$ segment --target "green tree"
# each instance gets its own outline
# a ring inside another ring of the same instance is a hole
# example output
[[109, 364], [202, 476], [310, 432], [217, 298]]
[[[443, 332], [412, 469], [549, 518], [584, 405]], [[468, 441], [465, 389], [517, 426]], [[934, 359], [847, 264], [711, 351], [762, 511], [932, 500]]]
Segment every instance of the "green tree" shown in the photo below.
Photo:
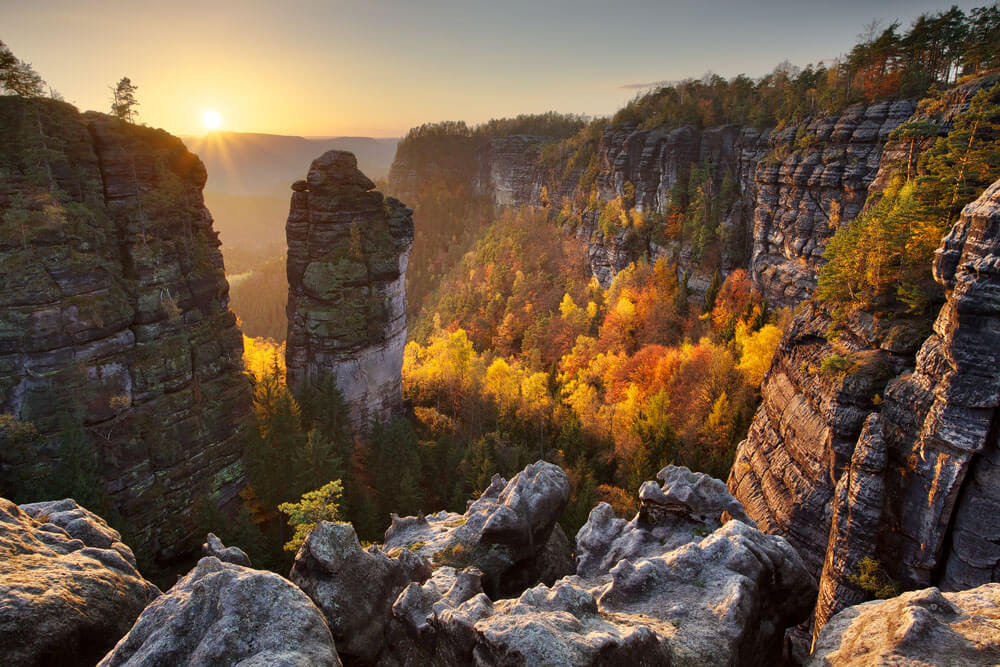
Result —
[[111, 114], [120, 120], [127, 123], [134, 124], [137, 115], [136, 108], [139, 104], [135, 94], [139, 87], [134, 85], [128, 77], [123, 77], [112, 89], [112, 95]]
[[336, 521], [339, 514], [339, 503], [343, 492], [343, 488], [340, 480], [334, 480], [320, 488], [303, 494], [299, 503], [283, 503], [277, 507], [280, 511], [288, 516], [288, 525], [294, 528], [294, 536], [283, 546], [286, 551], [296, 552], [302, 546], [312, 529], [321, 521]]
[[[990, 89], [977, 92], [966, 111], [954, 116], [952, 132], [936, 140], [933, 146], [920, 157], [915, 178], [897, 178], [869, 205], [864, 213], [837, 231], [828, 243], [824, 256], [828, 263], [820, 270], [817, 293], [820, 298], [844, 308], [871, 307], [887, 310], [902, 307], [917, 313], [940, 294], [931, 274], [934, 254], [942, 238], [957, 220], [963, 207], [1000, 176], [1000, 83]], [[926, 124], [907, 124], [895, 137], [910, 144], [931, 133]]]
[[18, 59], [4, 43], [0, 40], [0, 92], [25, 97], [41, 97], [44, 93], [44, 81], [33, 69], [30, 64]]

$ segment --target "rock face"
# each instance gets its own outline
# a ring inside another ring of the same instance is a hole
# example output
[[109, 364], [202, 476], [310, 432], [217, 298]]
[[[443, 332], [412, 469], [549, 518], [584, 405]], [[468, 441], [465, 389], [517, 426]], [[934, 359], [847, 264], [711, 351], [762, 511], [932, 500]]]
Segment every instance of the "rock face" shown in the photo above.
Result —
[[[551, 539], [553, 530], [569, 499], [570, 491], [569, 481], [562, 469], [548, 462], [539, 461], [528, 466], [509, 481], [495, 474], [490, 485], [463, 515], [443, 511], [429, 516], [399, 518], [395, 515], [385, 537], [385, 549], [411, 549], [435, 565], [475, 566], [485, 575], [484, 585], [492, 596], [517, 594], [543, 577], [553, 579], [571, 572], [560, 572], [558, 562], [567, 562], [568, 542]], [[547, 564], [555, 564], [553, 571], [545, 572]]]
[[430, 568], [424, 559], [409, 550], [398, 550], [391, 558], [375, 545], [363, 550], [351, 524], [324, 522], [316, 526], [296, 555], [290, 579], [310, 597], [323, 612], [340, 652], [347, 661], [363, 664], [376, 664], [385, 648], [391, 608], [399, 593], [411, 582], [422, 582], [431, 576]]
[[163, 560], [197, 546], [191, 497], [202, 497], [219, 506], [235, 503], [244, 478], [241, 456], [252, 408], [249, 384], [242, 372], [242, 337], [228, 306], [228, 291], [218, 239], [201, 195], [207, 177], [203, 165], [179, 140], [162, 131], [123, 124], [99, 113], [80, 114], [67, 103], [7, 96], [0, 98], [0, 208], [4, 212], [0, 240], [0, 412], [32, 424], [41, 435], [41, 444], [25, 452], [6, 447], [0, 453], [0, 467], [29, 489], [42, 487], [62, 456], [60, 415], [82, 416], [84, 447], [97, 451], [98, 476], [114, 506], [148, 542], [144, 546]]
[[[780, 654], [784, 629], [808, 616], [815, 585], [800, 558], [784, 539], [767, 535], [735, 519], [721, 526], [719, 518], [724, 511], [742, 515], [739, 505], [719, 481], [672, 466], [661, 472], [662, 486], [648, 482], [640, 515], [630, 524], [611, 518], [608, 505], [599, 505], [577, 537], [580, 559], [576, 575], [564, 577], [550, 586], [539, 584], [513, 599], [491, 600], [483, 591], [483, 573], [477, 568], [439, 567], [425, 584], [411, 583], [392, 606], [396, 650], [419, 664], [547, 664], [558, 665], [771, 664]], [[616, 556], [602, 560], [596, 557], [592, 546], [610, 544], [617, 548]]]
[[[1000, 572], [1000, 524], [993, 520], [1000, 508], [998, 438], [995, 426], [1000, 389], [1000, 181], [967, 207], [937, 253], [933, 272], [948, 294], [930, 335], [913, 355], [919, 336], [902, 325], [881, 331], [876, 323], [854, 320], [835, 344], [825, 339], [830, 319], [817, 307], [804, 308], [786, 335], [762, 389], [763, 401], [746, 440], [738, 449], [728, 486], [762, 528], [786, 536], [822, 579], [815, 623], [817, 632], [833, 613], [870, 595], [851, 582], [864, 558], [874, 559], [884, 574], [905, 590], [936, 584], [947, 590], [967, 588], [995, 580]], [[839, 350], [860, 361], [857, 369], [833, 377], [821, 371], [822, 361]]]
[[401, 368], [406, 336], [405, 301], [405, 271], [414, 233], [411, 211], [397, 200], [373, 190], [375, 185], [357, 169], [353, 153], [331, 150], [312, 162], [306, 181], [295, 183], [287, 225], [289, 298], [287, 309], [289, 321], [286, 354], [288, 385], [296, 390], [320, 383], [325, 375], [331, 375], [349, 404], [354, 425], [362, 427], [375, 420], [383, 420], [394, 415], [401, 407]]
[[955, 593], [943, 593], [935, 588], [913, 591], [888, 600], [871, 602], [846, 609], [833, 617], [820, 634], [813, 655], [807, 664], [811, 667], [886, 664], [929, 664], [975, 666], [997, 665], [1000, 660], [1000, 584], [987, 584], [974, 589]]
[[331, 635], [320, 612], [303, 592], [278, 575], [222, 562], [212, 556], [200, 560], [196, 567], [145, 610], [128, 633], [100, 663], [100, 667], [174, 665], [271, 665], [286, 667], [325, 666], [341, 665]]
[[158, 596], [160, 591], [139, 574], [132, 551], [121, 542], [121, 537], [99, 517], [78, 506], [71, 500], [30, 505], [20, 508], [0, 497], [0, 652], [5, 663], [20, 665], [92, 665], [123, 636], [148, 603]]

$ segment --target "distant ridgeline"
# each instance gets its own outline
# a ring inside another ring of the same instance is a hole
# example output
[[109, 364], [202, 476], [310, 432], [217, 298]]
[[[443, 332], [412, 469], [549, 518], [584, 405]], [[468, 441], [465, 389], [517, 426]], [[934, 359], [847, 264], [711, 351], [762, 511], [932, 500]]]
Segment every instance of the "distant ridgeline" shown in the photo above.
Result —
[[201, 195], [207, 175], [201, 161], [165, 131], [131, 125], [54, 100], [0, 96], [0, 472], [0, 494], [19, 502], [72, 496], [86, 506], [107, 513], [145, 553], [164, 561], [189, 551], [202, 537], [200, 518], [237, 505], [244, 480], [243, 460], [252, 404], [249, 383], [243, 373], [241, 334], [228, 307], [228, 291], [218, 239]]
[[[408, 284], [414, 314], [442, 274], [469, 248], [471, 229], [481, 230], [490, 214], [484, 204], [546, 207], [554, 218], [586, 243], [592, 274], [606, 287], [615, 274], [641, 256], [677, 263], [679, 277], [700, 297], [709, 289], [713, 272], [745, 267], [772, 303], [794, 304], [813, 293], [827, 239], [862, 210], [880, 165], [883, 150], [898, 127], [916, 119], [933, 123], [910, 159], [951, 129], [950, 118], [966, 106], [977, 89], [989, 86], [997, 77], [983, 75], [1000, 67], [1000, 12], [995, 5], [963, 13], [956, 9], [919, 18], [907, 32], [896, 23], [858, 43], [841, 61], [801, 69], [784, 64], [762, 78], [709, 76], [665, 86], [636, 97], [613, 117], [586, 123], [578, 117], [549, 114], [496, 121], [470, 129], [463, 123], [450, 122], [416, 127], [399, 143], [388, 190], [414, 205], [418, 224]], [[949, 94], [939, 92], [963, 84]]]

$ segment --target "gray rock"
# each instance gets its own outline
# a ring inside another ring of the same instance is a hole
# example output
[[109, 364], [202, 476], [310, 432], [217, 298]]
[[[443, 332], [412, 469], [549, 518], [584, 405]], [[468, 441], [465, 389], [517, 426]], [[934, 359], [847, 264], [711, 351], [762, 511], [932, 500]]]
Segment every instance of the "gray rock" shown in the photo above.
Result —
[[0, 652], [6, 665], [92, 665], [123, 636], [145, 607], [159, 595], [159, 590], [140, 575], [135, 566], [135, 558], [118, 534], [100, 518], [70, 500], [28, 505], [23, 510], [0, 497]]
[[440, 568], [425, 585], [410, 584], [393, 606], [394, 622], [403, 627], [405, 654], [416, 656], [416, 664], [664, 665], [668, 664], [767, 665], [780, 657], [784, 628], [807, 617], [815, 587], [800, 558], [784, 539], [766, 535], [738, 521], [731, 521], [704, 540], [633, 563], [624, 559], [606, 576], [588, 580], [575, 575], [561, 579], [550, 587], [540, 584], [515, 598], [492, 602], [480, 591], [478, 571]]
[[810, 667], [886, 665], [924, 665], [929, 664], [974, 667], [1000, 664], [1000, 584], [992, 583], [962, 592], [944, 593], [932, 588], [909, 592], [888, 600], [870, 602], [848, 608], [834, 616], [821, 631], [808, 664]]
[[217, 558], [221, 561], [243, 566], [248, 568], [252, 568], [252, 563], [248, 555], [242, 550], [237, 547], [225, 547], [221, 540], [213, 533], [208, 533], [206, 541], [202, 546], [203, 555]]
[[406, 338], [405, 273], [414, 236], [412, 211], [397, 200], [373, 190], [374, 184], [358, 170], [355, 155], [344, 151], [328, 151], [310, 164], [306, 188], [293, 189], [287, 223], [288, 331], [286, 355], [288, 385], [297, 391], [307, 386], [318, 386], [326, 376], [332, 376], [347, 402], [354, 428], [363, 432], [375, 421], [388, 421], [402, 410], [401, 371]]
[[75, 412], [101, 465], [96, 472], [111, 507], [127, 517], [135, 532], [144, 536], [143, 550], [165, 563], [194, 552], [200, 543], [192, 497], [210, 497], [223, 513], [238, 507], [245, 480], [242, 457], [252, 419], [252, 396], [242, 361], [242, 335], [231, 311], [219, 238], [202, 196], [207, 174], [204, 166], [180, 139], [158, 129], [122, 123], [97, 112], [80, 113], [71, 105], [47, 99], [1, 96], [0, 117], [36, 119], [44, 128], [51, 182], [31, 178], [33, 148], [16, 139], [17, 129], [6, 123], [0, 129], [5, 175], [0, 181], [0, 201], [29, 201], [37, 219], [20, 234], [0, 234], [0, 254], [4, 259], [0, 297], [0, 414], [29, 417], [49, 452], [41, 458], [35, 446], [19, 450], [3, 446], [5, 476], [18, 482], [22, 497], [41, 487], [48, 465], [38, 465], [59, 451], [61, 411]]
[[431, 571], [426, 561], [408, 548], [393, 550], [390, 557], [376, 545], [363, 550], [351, 524], [322, 521], [314, 528], [296, 555], [290, 579], [312, 599], [324, 615], [341, 654], [347, 659], [363, 664], [375, 664], [386, 646], [386, 639], [393, 606], [401, 591], [412, 582], [422, 582], [430, 577]]
[[463, 515], [442, 512], [424, 517], [393, 517], [393, 521], [385, 536], [385, 549], [403, 548], [412, 549], [436, 566], [447, 565], [458, 567], [474, 565], [484, 574], [484, 586], [490, 595], [515, 594], [536, 583], [552, 563], [552, 554], [542, 555], [546, 549], [557, 521], [569, 499], [570, 487], [567, 475], [557, 466], [542, 460], [528, 466], [508, 482], [495, 474], [490, 485]]
[[642, 558], [659, 555], [687, 543], [697, 541], [722, 525], [722, 518], [732, 516], [750, 523], [741, 506], [728, 491], [724, 483], [702, 473], [695, 473], [684, 467], [668, 466], [658, 473], [662, 486], [648, 480], [639, 488], [640, 510], [630, 522], [615, 517], [610, 505], [602, 502], [592, 510], [587, 522], [576, 535], [577, 574], [584, 577], [595, 577], [607, 573], [622, 560], [636, 561]]
[[212, 556], [200, 559], [196, 567], [145, 610], [128, 633], [100, 663], [100, 667], [180, 665], [203, 666], [216, 665], [330, 666], [341, 665], [330, 632], [321, 613], [303, 592], [278, 575], [223, 562]]
[[877, 546], [884, 521], [882, 513], [885, 485], [886, 453], [880, 417], [873, 413], [867, 419], [848, 468], [837, 483], [833, 500], [833, 514], [829, 541], [820, 582], [813, 626], [814, 638], [830, 617], [845, 608], [870, 599], [870, 592], [863, 590], [854, 579], [860, 563], [867, 558], [878, 560]]

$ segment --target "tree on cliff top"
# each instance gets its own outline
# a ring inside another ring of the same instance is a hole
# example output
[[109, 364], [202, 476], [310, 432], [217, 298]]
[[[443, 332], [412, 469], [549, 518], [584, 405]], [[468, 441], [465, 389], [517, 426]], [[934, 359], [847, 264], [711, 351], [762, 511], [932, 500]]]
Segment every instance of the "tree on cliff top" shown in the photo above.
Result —
[[38, 97], [43, 95], [44, 87], [44, 81], [33, 69], [30, 64], [18, 59], [4, 43], [0, 40], [0, 92], [25, 97]]
[[111, 111], [112, 115], [125, 122], [133, 124], [137, 113], [135, 110], [139, 103], [135, 95], [138, 87], [132, 83], [128, 77], [123, 77], [112, 90], [113, 94], [112, 98]]

